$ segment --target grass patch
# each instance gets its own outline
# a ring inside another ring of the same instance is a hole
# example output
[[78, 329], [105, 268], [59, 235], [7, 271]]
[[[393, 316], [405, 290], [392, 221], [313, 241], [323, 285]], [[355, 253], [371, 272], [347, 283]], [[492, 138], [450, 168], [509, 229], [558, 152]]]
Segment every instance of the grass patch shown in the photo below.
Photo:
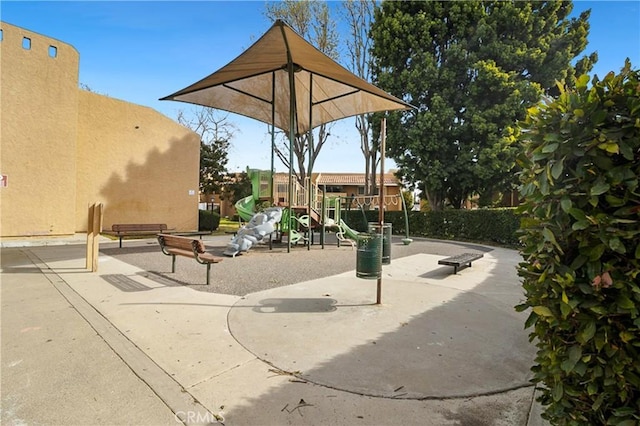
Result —
[[216, 231], [214, 231], [214, 234], [224, 234], [230, 232], [236, 232], [240, 227], [240, 223], [237, 221], [233, 221], [229, 219], [225, 218], [221, 218], [220, 221], [219, 225]]

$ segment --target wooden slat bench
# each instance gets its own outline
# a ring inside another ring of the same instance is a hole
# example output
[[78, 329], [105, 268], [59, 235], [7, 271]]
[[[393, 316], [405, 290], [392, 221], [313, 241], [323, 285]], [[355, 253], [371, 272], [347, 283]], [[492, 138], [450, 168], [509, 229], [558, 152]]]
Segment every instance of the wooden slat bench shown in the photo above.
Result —
[[210, 231], [179, 231], [175, 232], [171, 232], [172, 235], [183, 236], [198, 236], [201, 240], [203, 235], [210, 235], [213, 233]]
[[454, 274], [457, 274], [458, 269], [466, 267], [471, 267], [472, 262], [483, 257], [483, 254], [479, 253], [463, 253], [458, 255], [439, 260], [437, 264], [452, 266], [454, 267]]
[[112, 224], [112, 231], [102, 231], [103, 234], [118, 236], [119, 240], [119, 247], [122, 248], [122, 239], [126, 236], [147, 236], [156, 235], [168, 231], [167, 224]]
[[206, 248], [204, 242], [199, 239], [195, 239], [181, 236], [166, 234], [160, 234], [157, 236], [162, 252], [166, 255], [172, 256], [172, 273], [175, 273], [176, 256], [179, 255], [195, 259], [198, 263], [207, 265], [207, 275], [206, 284], [210, 285], [210, 268], [211, 264], [221, 262], [223, 258], [213, 256], [212, 254], [206, 252]]

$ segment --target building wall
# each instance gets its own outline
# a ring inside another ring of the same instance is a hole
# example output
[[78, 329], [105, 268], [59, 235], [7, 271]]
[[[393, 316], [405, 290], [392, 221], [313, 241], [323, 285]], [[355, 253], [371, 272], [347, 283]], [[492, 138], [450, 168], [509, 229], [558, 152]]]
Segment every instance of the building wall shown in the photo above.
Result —
[[[79, 54], [72, 46], [2, 22], [2, 40], [0, 44], [0, 151], [0, 173], [7, 176], [7, 186], [0, 189], [1, 204], [0, 233], [4, 236], [57, 235], [72, 234], [75, 230], [75, 203], [78, 84]], [[31, 48], [22, 48], [28, 39]], [[49, 51], [55, 53], [55, 57], [50, 56]]]
[[180, 230], [196, 230], [198, 225], [199, 139], [196, 134], [152, 109], [81, 90], [79, 98], [78, 132], [79, 136], [77, 177], [76, 230], [86, 230], [88, 204], [101, 201], [105, 206], [103, 229], [109, 229], [113, 223], [166, 223], [168, 227]]
[[[179, 230], [192, 230], [198, 227], [199, 140], [197, 135], [152, 109], [82, 90], [78, 88], [79, 54], [72, 46], [0, 21], [2, 36], [0, 43], [0, 173], [7, 176], [8, 186], [0, 188], [0, 237], [69, 235], [86, 231], [88, 207], [90, 203], [101, 202], [105, 205], [104, 229], [109, 229], [112, 223], [164, 223]], [[30, 49], [24, 49], [25, 38], [30, 39]]]

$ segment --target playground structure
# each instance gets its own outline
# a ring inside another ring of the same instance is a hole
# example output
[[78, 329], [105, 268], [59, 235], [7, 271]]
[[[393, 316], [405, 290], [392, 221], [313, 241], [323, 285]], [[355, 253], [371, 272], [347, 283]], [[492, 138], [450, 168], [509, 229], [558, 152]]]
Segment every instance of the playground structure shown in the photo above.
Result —
[[[401, 204], [405, 213], [407, 236], [402, 242], [409, 245], [407, 212], [402, 194], [366, 196], [362, 195], [348, 197], [327, 195], [324, 187], [320, 188], [308, 178], [304, 186], [295, 181], [292, 186], [292, 203], [289, 203], [289, 185], [274, 180], [274, 174], [268, 170], [246, 169], [252, 184], [252, 194], [239, 200], [235, 205], [239, 218], [247, 223], [241, 228], [228, 245], [225, 255], [233, 256], [248, 251], [251, 247], [268, 240], [270, 244], [274, 241], [281, 243], [286, 236], [288, 243], [297, 245], [302, 241], [310, 250], [310, 245], [314, 243], [314, 233], [319, 232], [320, 243], [324, 249], [326, 232], [334, 232], [339, 245], [343, 243], [354, 246], [363, 235], [349, 226], [343, 219], [343, 211], [355, 208], [362, 210], [364, 215], [364, 209], [380, 209], [380, 202], [383, 206]], [[259, 207], [262, 203], [271, 206], [261, 212]]]
[[233, 257], [242, 252], [247, 252], [254, 245], [264, 241], [267, 238], [271, 239], [271, 235], [277, 228], [278, 224], [281, 220], [283, 211], [282, 207], [270, 207], [261, 212], [254, 214], [246, 225], [239, 229], [237, 233], [228, 244], [226, 249], [222, 254]]
[[[389, 94], [352, 73], [314, 47], [282, 21], [278, 19], [271, 28], [242, 54], [212, 74], [162, 99], [192, 103], [236, 113], [257, 119], [270, 125], [272, 149], [271, 172], [275, 171], [274, 166], [275, 127], [287, 132], [289, 141], [288, 206], [289, 219], [287, 223], [288, 229], [292, 229], [293, 188], [295, 183], [292, 168], [294, 152], [293, 145], [297, 135], [308, 133], [311, 141], [315, 127], [344, 118], [367, 113], [411, 109], [415, 107]], [[386, 117], [381, 119], [380, 163], [381, 177], [384, 170], [386, 127]], [[381, 304], [381, 273], [378, 277], [376, 304]], [[383, 209], [379, 209], [379, 226], [383, 224]], [[312, 219], [311, 195], [308, 206], [309, 219]], [[292, 237], [289, 232], [287, 252], [291, 250]], [[380, 194], [384, 195], [384, 188], [382, 184]], [[313, 191], [309, 185], [309, 194]]]

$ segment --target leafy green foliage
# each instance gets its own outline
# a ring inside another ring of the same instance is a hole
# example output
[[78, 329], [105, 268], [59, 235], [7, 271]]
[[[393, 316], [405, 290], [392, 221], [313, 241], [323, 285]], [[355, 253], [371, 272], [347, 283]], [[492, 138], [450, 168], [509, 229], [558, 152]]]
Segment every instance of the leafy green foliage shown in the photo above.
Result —
[[[528, 107], [538, 102], [542, 94], [554, 85], [556, 79], [572, 80], [573, 72], [571, 61], [586, 47], [589, 12], [585, 12], [577, 19], [568, 19], [572, 9], [571, 1], [386, 1], [377, 12], [371, 33], [373, 39], [374, 73], [379, 86], [417, 107], [416, 111], [398, 112], [390, 115], [387, 125], [387, 146], [389, 154], [396, 162], [408, 182], [420, 182], [432, 210], [442, 210], [446, 204], [459, 209], [468, 197], [475, 193], [482, 195], [498, 190], [509, 190], [514, 180], [516, 128], [515, 123], [524, 117]], [[593, 55], [579, 62], [581, 69], [588, 69], [597, 58]]]
[[209, 143], [201, 142], [200, 159], [200, 192], [208, 194], [220, 192], [223, 186], [227, 172], [226, 167], [228, 160], [227, 154], [230, 147], [229, 141], [225, 140], [216, 140]]
[[219, 226], [220, 222], [220, 215], [216, 212], [211, 211], [207, 210], [199, 210], [199, 228], [198, 226], [199, 231], [212, 231], [216, 230]]
[[[411, 210], [408, 214], [410, 236], [465, 241], [471, 241], [491, 243], [508, 246], [516, 246], [518, 242], [517, 232], [519, 225], [519, 221], [512, 208], [498, 209], [452, 210], [419, 212]], [[367, 222], [378, 222], [378, 212], [374, 210], [365, 211], [364, 215], [360, 210], [352, 210], [344, 213], [344, 220], [353, 228], [361, 232], [367, 231]], [[387, 211], [385, 215], [385, 222], [392, 223], [392, 233], [398, 235], [406, 235], [406, 229], [404, 212], [398, 211]]]
[[232, 175], [227, 175], [224, 185], [222, 196], [223, 199], [228, 199], [234, 204], [239, 201], [239, 200], [252, 194], [252, 183], [246, 171], [240, 173], [236, 173]]
[[577, 80], [575, 91], [558, 85], [559, 97], [531, 109], [522, 127], [523, 155], [518, 159], [522, 168], [521, 191], [526, 200], [520, 207], [522, 253], [524, 260], [517, 268], [522, 279], [527, 299], [517, 310], [532, 309], [525, 326], [533, 327], [530, 337], [538, 347], [533, 381], [544, 384], [541, 401], [547, 407], [544, 416], [554, 424], [589, 425], [638, 425], [640, 419], [640, 71], [632, 71], [628, 60], [620, 74], [609, 73], [602, 81], [583, 76]]

